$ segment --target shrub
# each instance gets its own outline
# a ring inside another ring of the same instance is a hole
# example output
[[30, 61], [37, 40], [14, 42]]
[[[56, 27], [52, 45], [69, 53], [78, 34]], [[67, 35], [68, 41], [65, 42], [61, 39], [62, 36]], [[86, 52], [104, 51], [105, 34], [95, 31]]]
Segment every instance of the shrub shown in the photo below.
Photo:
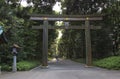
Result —
[[110, 69], [112, 69], [119, 70], [120, 68], [120, 56], [112, 56], [114, 57], [110, 57], [99, 60], [94, 62], [93, 64], [99, 67]]
[[[17, 70], [20, 71], [24, 71], [29, 70], [39, 65], [39, 62], [35, 61], [21, 61], [17, 63]], [[4, 71], [11, 71], [12, 70], [12, 66], [4, 64], [1, 66], [1, 70]]]
[[8, 71], [12, 70], [12, 67], [8, 65], [3, 64], [2, 66], [1, 64], [1, 70], [4, 71]]
[[22, 61], [18, 63], [17, 64], [17, 69], [20, 71], [24, 71], [29, 70], [39, 65], [39, 62], [33, 61]]

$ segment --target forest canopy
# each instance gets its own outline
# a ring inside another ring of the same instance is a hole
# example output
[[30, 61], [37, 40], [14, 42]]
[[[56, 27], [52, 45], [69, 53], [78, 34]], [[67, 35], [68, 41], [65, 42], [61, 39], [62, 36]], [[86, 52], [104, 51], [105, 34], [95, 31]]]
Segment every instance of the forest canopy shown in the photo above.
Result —
[[[92, 49], [93, 57], [96, 58], [101, 58], [109, 56], [118, 55], [116, 56], [120, 55], [120, 14], [120, 1], [118, 0], [26, 0], [28, 4], [29, 5], [25, 7], [21, 6], [21, 4], [22, 0], [0, 0], [0, 26], [3, 26], [4, 31], [7, 39], [8, 40], [7, 44], [5, 43], [1, 43], [0, 46], [0, 53], [1, 63], [10, 64], [11, 64], [12, 60], [11, 61], [12, 56], [11, 51], [11, 47], [14, 43], [18, 44], [21, 48], [19, 51], [18, 56], [18, 61], [25, 60], [41, 60], [42, 56], [42, 41], [43, 43], [42, 36], [42, 30], [33, 30], [31, 27], [34, 25], [39, 25], [43, 23], [41, 22], [35, 21], [31, 21], [29, 20], [30, 16], [30, 14], [43, 14], [54, 15], [56, 14], [52, 9], [56, 2], [60, 2], [61, 3], [61, 7], [62, 13], [60, 14], [67, 15], [76, 15], [97, 14], [104, 14], [104, 20], [98, 23], [96, 20], [96, 22], [92, 22], [92, 24], [96, 26], [98, 25], [102, 26], [102, 30], [93, 30], [91, 31], [92, 41]], [[56, 47], [57, 45], [58, 54], [60, 57], [73, 58], [85, 58], [85, 37], [84, 30], [63, 30], [62, 33], [63, 34], [61, 38], [57, 44], [56, 39], [58, 35], [58, 31], [54, 30], [49, 30], [49, 49], [48, 53], [49, 57], [53, 57], [56, 51]], [[81, 25], [84, 23], [82, 22], [76, 22], [75, 25]], [[49, 23], [52, 24], [52, 22]]]

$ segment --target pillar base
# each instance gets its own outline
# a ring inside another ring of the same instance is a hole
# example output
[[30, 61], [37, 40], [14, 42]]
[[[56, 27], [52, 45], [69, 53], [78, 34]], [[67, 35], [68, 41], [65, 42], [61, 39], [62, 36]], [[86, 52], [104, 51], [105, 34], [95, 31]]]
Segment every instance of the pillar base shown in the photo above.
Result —
[[91, 65], [85, 65], [86, 68], [90, 68], [94, 66]]
[[48, 69], [50, 67], [41, 65], [40, 68], [43, 69]]

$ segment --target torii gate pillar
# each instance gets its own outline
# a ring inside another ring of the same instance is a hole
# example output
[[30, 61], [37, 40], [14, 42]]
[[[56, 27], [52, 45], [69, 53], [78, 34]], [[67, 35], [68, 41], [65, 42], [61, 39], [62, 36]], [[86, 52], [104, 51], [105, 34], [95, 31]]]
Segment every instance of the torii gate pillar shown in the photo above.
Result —
[[86, 62], [87, 66], [92, 66], [92, 57], [91, 44], [91, 37], [90, 28], [89, 21], [87, 19], [85, 22], [85, 34], [86, 48]]
[[44, 20], [43, 35], [43, 48], [42, 61], [42, 66], [47, 67], [48, 65], [48, 59], [47, 61], [48, 55], [48, 21], [46, 20]]

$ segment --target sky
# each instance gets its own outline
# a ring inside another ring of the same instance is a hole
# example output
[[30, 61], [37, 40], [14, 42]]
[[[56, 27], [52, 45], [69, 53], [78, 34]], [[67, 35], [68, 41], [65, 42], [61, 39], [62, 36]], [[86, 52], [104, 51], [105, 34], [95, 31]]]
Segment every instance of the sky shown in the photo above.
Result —
[[21, 2], [21, 6], [25, 7], [29, 6], [33, 6], [33, 3], [29, 3], [29, 4], [25, 1], [27, 0], [22, 0]]
[[62, 14], [62, 8], [61, 10], [62, 5], [61, 7], [61, 2], [56, 2], [56, 3], [53, 7], [53, 11], [57, 12], [58, 13]]
[[[61, 7], [62, 7], [60, 2], [56, 2], [56, 3], [53, 7], [53, 11], [54, 11], [61, 14], [62, 12]], [[27, 0], [22, 0], [21, 3], [22, 6], [25, 7], [32, 5], [33, 7], [33, 4], [31, 3], [28, 4], [26, 1]]]
[[21, 4], [23, 7], [27, 7], [28, 4], [27, 4], [26, 0], [22, 0], [21, 3]]

